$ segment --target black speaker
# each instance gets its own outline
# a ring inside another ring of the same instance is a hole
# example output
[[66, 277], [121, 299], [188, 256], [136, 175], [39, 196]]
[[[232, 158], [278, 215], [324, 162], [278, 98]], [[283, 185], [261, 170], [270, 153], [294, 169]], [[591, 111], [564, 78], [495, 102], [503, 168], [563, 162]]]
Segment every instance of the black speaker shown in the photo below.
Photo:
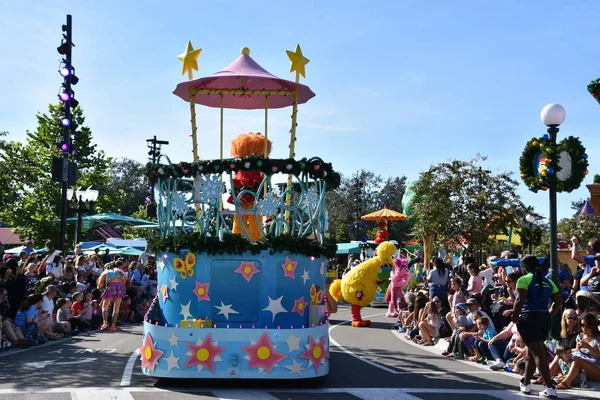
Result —
[[68, 168], [68, 183], [71, 187], [76, 185], [77, 177], [77, 164], [73, 161], [69, 161]]

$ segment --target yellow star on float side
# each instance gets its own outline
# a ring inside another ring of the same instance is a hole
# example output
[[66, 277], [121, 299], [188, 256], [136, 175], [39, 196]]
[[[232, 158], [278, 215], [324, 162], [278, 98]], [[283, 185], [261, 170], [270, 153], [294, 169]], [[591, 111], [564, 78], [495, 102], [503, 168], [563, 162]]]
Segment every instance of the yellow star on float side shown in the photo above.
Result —
[[291, 62], [290, 73], [295, 71], [301, 75], [305, 78], [305, 65], [311, 61], [303, 56], [301, 49], [299, 44], [297, 44], [295, 51], [285, 50]]
[[194, 70], [198, 71], [198, 63], [197, 61], [202, 50], [202, 48], [197, 49], [193, 49], [192, 42], [188, 41], [185, 52], [179, 55], [178, 57], [182, 62], [182, 75], [185, 75], [186, 72], [190, 73]]

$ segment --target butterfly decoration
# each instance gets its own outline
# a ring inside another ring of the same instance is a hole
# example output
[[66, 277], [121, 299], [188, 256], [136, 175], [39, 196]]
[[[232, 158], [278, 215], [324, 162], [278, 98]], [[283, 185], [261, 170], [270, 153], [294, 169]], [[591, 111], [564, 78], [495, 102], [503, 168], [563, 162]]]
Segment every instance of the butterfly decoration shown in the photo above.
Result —
[[322, 304], [324, 296], [324, 294], [322, 290], [318, 290], [317, 286], [313, 283], [310, 288], [310, 296], [311, 300], [310, 305], [315, 305]]
[[185, 259], [179, 258], [175, 258], [173, 263], [175, 271], [179, 272], [182, 279], [186, 279], [187, 277], [191, 277], [194, 275], [194, 271], [193, 267], [195, 266], [196, 262], [196, 257], [194, 253], [190, 252], [183, 258]]

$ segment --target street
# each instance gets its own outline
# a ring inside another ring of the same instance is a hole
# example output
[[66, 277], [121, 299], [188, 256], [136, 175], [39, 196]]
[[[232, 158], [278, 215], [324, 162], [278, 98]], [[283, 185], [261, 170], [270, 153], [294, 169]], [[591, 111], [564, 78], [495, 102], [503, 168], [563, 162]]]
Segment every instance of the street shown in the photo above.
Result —
[[[518, 375], [501, 372], [494, 372], [483, 366], [449, 359], [439, 356], [441, 345], [428, 349], [409, 343], [390, 330], [393, 321], [385, 317], [385, 309], [366, 308], [362, 315], [374, 321], [370, 328], [353, 328], [348, 325], [349, 308], [340, 305], [339, 312], [332, 316], [330, 332], [331, 336], [330, 373], [323, 381], [208, 380], [154, 379], [141, 374], [139, 356], [135, 353], [142, 341], [142, 325], [122, 327], [117, 333], [94, 333], [26, 350], [13, 350], [0, 354], [0, 399], [137, 399], [171, 399], [176, 392], [178, 399], [263, 399], [268, 400], [337, 399], [394, 399], [449, 400], [462, 399], [466, 394], [471, 399], [483, 400], [529, 398], [518, 393]], [[579, 389], [559, 392], [561, 399], [583, 399], [600, 398], [597, 392]], [[543, 387], [533, 386], [536, 392]]]

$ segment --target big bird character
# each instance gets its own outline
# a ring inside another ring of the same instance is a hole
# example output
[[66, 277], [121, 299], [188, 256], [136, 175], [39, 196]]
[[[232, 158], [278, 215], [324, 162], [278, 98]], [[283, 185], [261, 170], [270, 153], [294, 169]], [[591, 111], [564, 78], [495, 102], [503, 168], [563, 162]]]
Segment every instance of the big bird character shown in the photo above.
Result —
[[[272, 146], [272, 142], [266, 139], [261, 133], [241, 133], [231, 141], [231, 156], [238, 158], [245, 158], [250, 157], [263, 158], [265, 155], [265, 141], [267, 157], [270, 154]], [[250, 210], [254, 208], [255, 197], [256, 191], [263, 179], [263, 174], [257, 170], [251, 170], [249, 171], [238, 171], [233, 180], [233, 185], [235, 189], [235, 193], [239, 193], [243, 190], [251, 191], [252, 193], [245, 192], [239, 198], [239, 204], [243, 209]], [[262, 234], [259, 225], [262, 225], [262, 216], [251, 213], [241, 214], [241, 218], [234, 214], [234, 220], [232, 232], [235, 234], [243, 234], [251, 241], [255, 241], [261, 238]], [[227, 201], [231, 204], [235, 204], [234, 199], [231, 195]], [[247, 234], [243, 230], [242, 226], [246, 228]]]
[[362, 319], [361, 314], [361, 309], [369, 305], [375, 297], [377, 284], [377, 276], [382, 265], [393, 265], [392, 254], [396, 251], [396, 247], [390, 242], [384, 242], [379, 245], [376, 250], [376, 256], [370, 259], [365, 261], [353, 268], [340, 279], [334, 280], [331, 285], [329, 291], [333, 298], [338, 302], [343, 299], [351, 305], [352, 326], [359, 327], [369, 326], [371, 321]]
[[397, 258], [393, 260], [394, 264], [394, 269], [390, 278], [390, 284], [388, 287], [390, 294], [388, 302], [389, 304], [388, 312], [386, 314], [387, 317], [398, 317], [396, 310], [398, 303], [402, 301], [404, 296], [403, 289], [409, 283], [411, 276], [408, 270], [408, 260], [404, 258]]

